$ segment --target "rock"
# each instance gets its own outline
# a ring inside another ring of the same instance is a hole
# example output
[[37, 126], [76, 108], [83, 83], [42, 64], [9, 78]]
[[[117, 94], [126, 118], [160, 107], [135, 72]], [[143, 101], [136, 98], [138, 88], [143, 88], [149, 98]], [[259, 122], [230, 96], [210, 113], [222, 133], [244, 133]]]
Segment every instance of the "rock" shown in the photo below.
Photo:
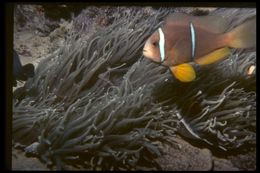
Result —
[[229, 156], [228, 158], [233, 164], [235, 166], [241, 170], [245, 170], [249, 171], [256, 170], [256, 151], [254, 147], [253, 151], [249, 151], [249, 152], [243, 154], [239, 154], [235, 156]]
[[217, 9], [215, 8], [194, 8], [194, 10], [189, 13], [195, 16], [200, 16], [207, 15], [211, 12]]
[[46, 167], [44, 163], [40, 162], [38, 158], [36, 158], [30, 157], [30, 158], [25, 156], [24, 152], [21, 151], [13, 148], [12, 151], [12, 170], [50, 170], [50, 169]]
[[164, 155], [156, 160], [162, 168], [162, 170], [186, 171], [207, 171], [212, 169], [212, 153], [207, 149], [201, 149], [193, 146], [186, 142], [181, 139], [176, 139], [177, 143], [181, 146], [178, 148], [179, 147], [168, 146], [164, 148], [165, 155]]
[[72, 27], [72, 22], [70, 23], [66, 21], [65, 21], [59, 25], [61, 26], [57, 28], [52, 32], [50, 33], [49, 38], [50, 36], [50, 41], [52, 42], [57, 39], [60, 38], [65, 38], [66, 35]]
[[213, 170], [216, 171], [238, 171], [239, 169], [235, 167], [234, 166], [230, 160], [220, 158], [214, 157], [213, 156], [214, 160], [213, 158], [214, 167]]
[[199, 7], [195, 9], [206, 11], [207, 11], [211, 12], [217, 9], [218, 8], [214, 8], [210, 7], [212, 8], [208, 7], [210, 8], [202, 7]]
[[52, 21], [45, 17], [46, 13], [46, 11], [42, 5], [21, 5], [19, 4], [15, 6], [14, 11], [14, 31], [32, 31], [36, 30], [40, 31], [43, 36], [45, 36], [52, 31], [57, 27], [58, 27], [57, 23], [59, 22], [55, 21]]
[[38, 148], [39, 142], [35, 142], [25, 148], [24, 150], [27, 154], [38, 155], [37, 146]]

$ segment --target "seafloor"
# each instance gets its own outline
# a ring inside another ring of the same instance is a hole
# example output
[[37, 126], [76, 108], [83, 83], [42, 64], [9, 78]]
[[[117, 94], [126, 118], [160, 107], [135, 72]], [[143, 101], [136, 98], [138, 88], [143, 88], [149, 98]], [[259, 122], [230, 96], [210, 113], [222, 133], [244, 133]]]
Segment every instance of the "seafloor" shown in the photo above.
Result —
[[256, 170], [256, 86], [255, 71], [249, 75], [247, 70], [256, 64], [256, 49], [232, 49], [232, 54], [228, 59], [212, 65], [196, 68], [197, 78], [193, 83], [182, 83], [175, 79], [167, 68], [154, 63], [142, 57], [142, 49], [146, 40], [160, 25], [166, 15], [170, 13], [182, 12], [194, 15], [220, 15], [229, 21], [228, 31], [256, 14], [256, 8], [215, 8], [133, 7], [111, 7], [107, 6], [99, 7], [79, 5], [16, 5], [14, 11], [14, 48], [21, 57], [22, 64], [33, 63], [36, 68], [35, 77], [31, 78], [24, 83], [18, 83], [18, 87], [13, 88], [12, 157], [12, 170], [216, 170]]

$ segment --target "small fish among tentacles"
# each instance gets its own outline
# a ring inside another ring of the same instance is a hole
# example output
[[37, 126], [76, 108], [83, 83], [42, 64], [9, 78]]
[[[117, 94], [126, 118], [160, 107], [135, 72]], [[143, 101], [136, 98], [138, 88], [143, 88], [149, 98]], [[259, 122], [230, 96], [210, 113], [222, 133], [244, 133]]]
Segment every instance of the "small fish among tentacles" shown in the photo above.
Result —
[[230, 53], [230, 48], [253, 48], [256, 44], [256, 18], [255, 16], [228, 32], [224, 32], [228, 29], [228, 22], [220, 16], [190, 16], [186, 14], [179, 13], [169, 14], [164, 22], [164, 25], [154, 32], [147, 40], [143, 49], [143, 53], [145, 57], [153, 61], [169, 67], [174, 76], [179, 80], [183, 82], [188, 82], [192, 81], [196, 78], [196, 74], [190, 62], [195, 62], [196, 64], [203, 65], [211, 64], [227, 57]]

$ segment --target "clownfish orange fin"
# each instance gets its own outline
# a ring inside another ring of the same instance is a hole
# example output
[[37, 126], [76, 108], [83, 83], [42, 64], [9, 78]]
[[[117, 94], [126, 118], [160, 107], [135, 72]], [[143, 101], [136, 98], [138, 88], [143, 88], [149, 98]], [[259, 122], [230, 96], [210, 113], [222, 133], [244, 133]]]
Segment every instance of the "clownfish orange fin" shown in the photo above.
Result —
[[202, 65], [206, 65], [214, 63], [227, 57], [230, 53], [230, 49], [227, 47], [223, 47], [225, 48], [221, 48], [214, 51], [204, 56], [197, 58], [194, 60], [197, 64]]
[[193, 68], [190, 64], [186, 63], [185, 63], [183, 64], [182, 64], [175, 66], [170, 67], [170, 69], [173, 74], [176, 78], [182, 82], [189, 82], [193, 81], [196, 77], [196, 74]]

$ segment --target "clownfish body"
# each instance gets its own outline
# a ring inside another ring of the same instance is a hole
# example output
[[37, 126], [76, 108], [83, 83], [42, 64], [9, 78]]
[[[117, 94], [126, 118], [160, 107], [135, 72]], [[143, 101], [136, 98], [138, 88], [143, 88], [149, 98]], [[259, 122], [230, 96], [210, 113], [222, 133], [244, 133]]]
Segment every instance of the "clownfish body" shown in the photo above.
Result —
[[177, 79], [183, 82], [188, 82], [194, 80], [196, 77], [195, 71], [189, 62], [194, 62], [200, 65], [204, 65], [213, 63], [225, 58], [231, 53], [229, 47], [234, 48], [248, 48], [255, 47], [256, 41], [256, 22], [255, 17], [239, 26], [229, 32], [225, 32], [229, 24], [221, 16], [191, 16], [180, 13], [176, 13], [168, 16], [165, 21], [163, 26], [157, 30], [149, 37], [144, 46], [143, 53], [145, 57], [163, 65], [168, 66]]

